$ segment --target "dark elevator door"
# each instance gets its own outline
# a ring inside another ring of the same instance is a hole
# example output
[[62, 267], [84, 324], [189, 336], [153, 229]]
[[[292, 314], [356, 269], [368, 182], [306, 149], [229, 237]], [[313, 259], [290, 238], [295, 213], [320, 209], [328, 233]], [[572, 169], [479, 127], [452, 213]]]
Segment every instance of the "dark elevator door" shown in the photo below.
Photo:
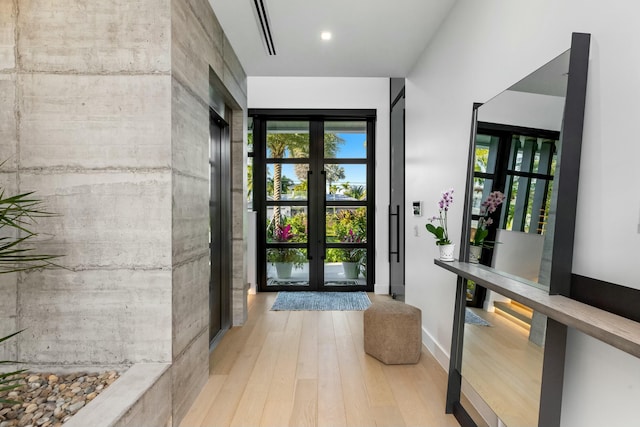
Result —
[[210, 315], [210, 343], [217, 339], [230, 325], [230, 296], [231, 272], [230, 268], [231, 238], [231, 216], [230, 151], [229, 128], [227, 123], [214, 111], [210, 109], [210, 146], [209, 153], [210, 175], [210, 201], [209, 205], [210, 215], [210, 276], [209, 293]]

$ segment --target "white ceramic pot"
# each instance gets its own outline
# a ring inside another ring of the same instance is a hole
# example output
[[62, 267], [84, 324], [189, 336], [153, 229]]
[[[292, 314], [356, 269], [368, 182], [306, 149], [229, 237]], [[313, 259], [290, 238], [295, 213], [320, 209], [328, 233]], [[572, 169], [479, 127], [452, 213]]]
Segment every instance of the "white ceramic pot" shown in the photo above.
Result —
[[453, 243], [445, 245], [438, 245], [440, 253], [440, 260], [443, 261], [448, 261], [446, 262], [454, 261], [454, 258], [455, 244]]
[[478, 264], [480, 260], [482, 252], [482, 246], [472, 245], [470, 245], [469, 250], [469, 263], [473, 263]]

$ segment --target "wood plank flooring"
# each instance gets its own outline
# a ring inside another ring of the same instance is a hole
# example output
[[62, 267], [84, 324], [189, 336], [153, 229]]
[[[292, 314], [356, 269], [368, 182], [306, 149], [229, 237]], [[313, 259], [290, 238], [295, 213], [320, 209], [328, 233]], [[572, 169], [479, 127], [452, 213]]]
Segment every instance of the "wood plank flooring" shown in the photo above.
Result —
[[538, 426], [538, 416], [544, 349], [528, 340], [528, 331], [498, 314], [472, 309], [475, 313], [489, 322], [493, 326], [489, 327], [465, 324], [464, 346], [462, 362], [462, 375], [507, 426]]
[[[444, 413], [446, 386], [446, 374], [427, 350], [423, 349], [420, 362], [415, 365], [385, 365], [363, 352], [363, 311], [343, 311], [327, 312], [315, 311], [285, 312], [269, 311], [276, 293], [261, 293], [249, 298], [249, 318], [245, 325], [229, 330], [211, 355], [209, 380], [181, 423], [181, 427], [250, 426], [367, 426], [431, 426], [438, 427], [459, 426], [454, 417]], [[369, 293], [372, 301], [388, 297]]]

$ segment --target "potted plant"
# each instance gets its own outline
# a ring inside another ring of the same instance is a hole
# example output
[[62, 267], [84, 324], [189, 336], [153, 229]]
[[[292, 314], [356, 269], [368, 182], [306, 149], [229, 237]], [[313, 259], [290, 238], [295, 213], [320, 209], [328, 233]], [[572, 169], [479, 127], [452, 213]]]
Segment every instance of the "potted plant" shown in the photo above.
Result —
[[[346, 279], [356, 279], [359, 277], [361, 268], [366, 254], [366, 249], [362, 248], [348, 248], [346, 249], [342, 249], [341, 257], [344, 274]], [[360, 236], [353, 232], [353, 229], [350, 229], [347, 235], [340, 240], [344, 243], [366, 243], [366, 238]]]
[[[50, 261], [60, 256], [40, 253], [33, 247], [33, 239], [38, 235], [30, 229], [37, 217], [45, 217], [54, 215], [42, 209], [42, 201], [33, 197], [32, 192], [20, 194], [13, 196], [6, 196], [4, 190], [0, 190], [0, 233], [4, 237], [0, 237], [0, 274], [4, 274], [31, 270], [55, 265]], [[23, 369], [0, 373], [0, 393], [9, 391], [20, 386], [18, 375], [26, 371]], [[19, 331], [0, 338], [0, 344], [17, 335], [23, 331]], [[11, 404], [20, 403], [7, 398], [0, 398], [0, 403]], [[18, 364], [21, 362], [6, 360], [0, 360], [0, 365], [13, 364]]]
[[480, 218], [479, 218], [475, 233], [471, 241], [469, 260], [470, 263], [479, 263], [483, 247], [492, 247], [487, 243], [495, 243], [486, 241], [489, 232], [488, 227], [493, 224], [493, 220], [491, 217], [500, 205], [504, 202], [505, 196], [501, 191], [493, 191], [482, 204], [480, 210]]
[[[303, 263], [306, 259], [302, 251], [297, 248], [272, 248], [267, 250], [267, 261], [273, 263], [276, 268], [278, 278], [283, 279], [290, 279], [293, 267], [301, 268]], [[274, 231], [274, 241], [281, 243], [286, 243], [291, 241], [294, 237], [294, 235], [291, 231], [291, 225], [281, 226], [282, 225], [277, 225]]]
[[[455, 244], [450, 241], [447, 225], [447, 216], [449, 208], [453, 202], [453, 194], [454, 190], [451, 189], [442, 193], [442, 196], [438, 203], [439, 210], [439, 214], [428, 219], [430, 222], [426, 224], [426, 230], [433, 234], [436, 240], [436, 244], [439, 248], [441, 261], [454, 261], [454, 254]], [[434, 226], [431, 222], [435, 222], [436, 220], [439, 226]]]

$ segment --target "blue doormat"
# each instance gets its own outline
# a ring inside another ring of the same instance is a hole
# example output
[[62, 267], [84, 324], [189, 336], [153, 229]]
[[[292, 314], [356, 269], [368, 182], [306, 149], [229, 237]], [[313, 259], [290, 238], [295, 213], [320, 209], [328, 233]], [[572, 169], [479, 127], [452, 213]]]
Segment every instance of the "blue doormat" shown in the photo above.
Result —
[[371, 304], [368, 295], [364, 292], [318, 292], [302, 291], [300, 292], [279, 292], [273, 305], [270, 310], [277, 311], [359, 311], [366, 310]]
[[470, 309], [466, 308], [465, 315], [465, 323], [482, 326], [491, 326], [490, 323], [489, 323], [482, 318], [471, 311]]

